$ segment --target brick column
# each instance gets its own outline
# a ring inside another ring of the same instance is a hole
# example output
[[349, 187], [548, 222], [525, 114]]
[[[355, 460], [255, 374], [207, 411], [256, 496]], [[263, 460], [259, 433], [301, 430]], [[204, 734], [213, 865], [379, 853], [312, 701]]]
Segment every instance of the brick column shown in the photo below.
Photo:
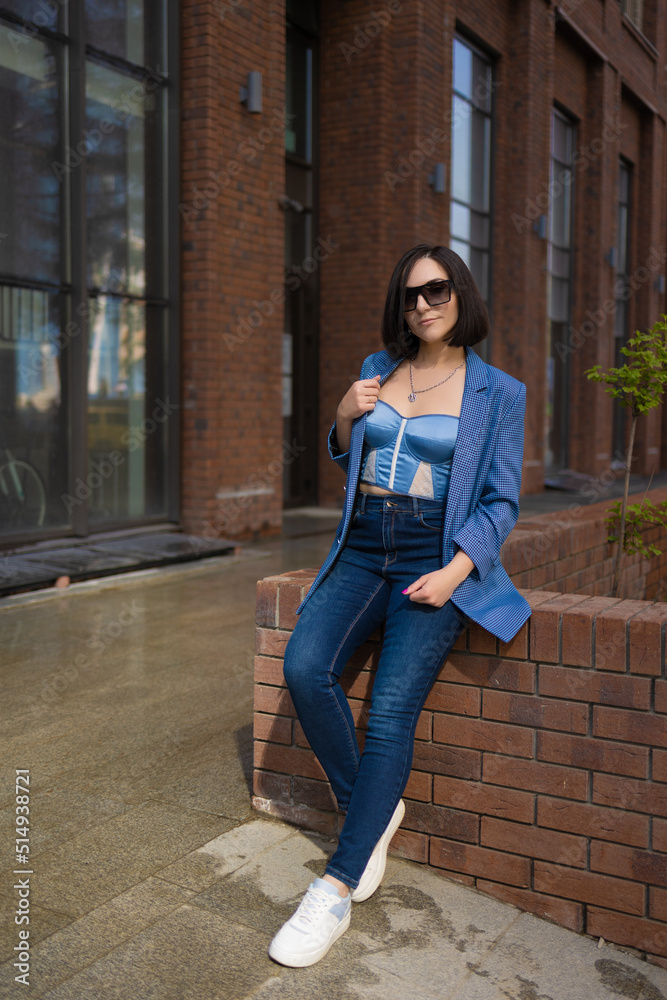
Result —
[[[283, 305], [284, 216], [277, 202], [284, 189], [285, 0], [263, 4], [249, 0], [241, 5], [223, 1], [203, 4], [185, 0], [182, 5], [182, 183], [181, 194], [183, 370], [183, 444], [182, 507], [184, 528], [196, 534], [231, 536], [279, 530], [281, 521], [283, 456], [280, 376]], [[251, 115], [238, 98], [250, 70], [263, 73], [263, 113]]]
[[405, 181], [392, 186], [384, 175], [397, 168], [397, 152], [408, 158], [420, 129], [415, 62], [418, 58], [420, 15], [413, 4], [387, 3], [381, 17], [373, 17], [366, 0], [345, 0], [321, 6], [320, 232], [335, 239], [340, 246], [322, 266], [320, 292], [320, 437], [322, 444], [320, 503], [343, 503], [343, 478], [327, 457], [324, 444], [340, 398], [357, 378], [364, 356], [381, 348], [380, 324], [390, 273], [400, 253], [417, 241], [417, 189], [422, 173], [415, 168]]
[[543, 486], [546, 302], [546, 241], [540, 239], [533, 227], [539, 213], [546, 214], [549, 209], [541, 206], [540, 199], [545, 197], [549, 181], [550, 120], [553, 91], [554, 53], [554, 28], [548, 7], [538, 0], [522, 0], [514, 6], [515, 30], [499, 36], [507, 45], [497, 69], [496, 120], [503, 125], [497, 129], [494, 144], [495, 172], [493, 317], [492, 363], [527, 383], [527, 404], [522, 492], [540, 492]]

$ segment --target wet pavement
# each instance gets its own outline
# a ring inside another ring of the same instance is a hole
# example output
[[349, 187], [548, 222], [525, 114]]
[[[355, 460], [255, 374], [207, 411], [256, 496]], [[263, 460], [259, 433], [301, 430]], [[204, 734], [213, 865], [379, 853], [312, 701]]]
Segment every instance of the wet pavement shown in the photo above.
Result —
[[[337, 515], [300, 513], [288, 517], [289, 537], [246, 548], [242, 554], [81, 583], [61, 591], [43, 591], [0, 600], [2, 711], [0, 944], [0, 997], [32, 996], [60, 1000], [155, 998], [161, 1000], [288, 1000], [395, 1000], [592, 1000], [625, 997], [667, 1000], [667, 971], [626, 952], [559, 928], [405, 860], [390, 858], [384, 884], [370, 900], [354, 905], [351, 927], [323, 961], [308, 970], [289, 970], [274, 964], [265, 953], [271, 937], [295, 907], [310, 880], [322, 872], [332, 844], [251, 810], [254, 597], [257, 578], [319, 564], [327, 551]], [[30, 774], [29, 867], [15, 862], [15, 770]], [[29, 989], [14, 980], [19, 931], [29, 926]], [[29, 884], [29, 925], [14, 922], [26, 905], [16, 885]]]

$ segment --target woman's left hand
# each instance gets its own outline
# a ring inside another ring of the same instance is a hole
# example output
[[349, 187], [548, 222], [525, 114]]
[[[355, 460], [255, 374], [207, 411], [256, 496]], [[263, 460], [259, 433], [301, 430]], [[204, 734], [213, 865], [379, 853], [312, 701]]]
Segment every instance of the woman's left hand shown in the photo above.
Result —
[[410, 597], [411, 601], [428, 604], [440, 608], [447, 602], [458, 585], [464, 581], [474, 568], [474, 563], [463, 550], [459, 549], [451, 561], [441, 569], [426, 574], [417, 579], [402, 592]]
[[453, 578], [451, 573], [446, 566], [445, 568], [425, 574], [419, 578], [403, 591], [413, 602], [428, 604], [439, 608], [444, 606], [460, 581]]

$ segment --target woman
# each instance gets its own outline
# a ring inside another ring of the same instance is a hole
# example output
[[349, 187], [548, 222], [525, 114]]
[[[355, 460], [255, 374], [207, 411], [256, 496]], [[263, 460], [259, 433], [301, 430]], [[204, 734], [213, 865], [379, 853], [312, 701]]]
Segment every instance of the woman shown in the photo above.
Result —
[[[391, 278], [383, 319], [384, 350], [365, 359], [359, 379], [341, 399], [329, 442], [331, 457], [347, 471], [346, 501], [334, 545], [299, 611], [300, 616], [285, 653], [284, 673], [300, 722], [346, 817], [339, 843], [322, 879], [314, 879], [298, 909], [270, 943], [269, 956], [283, 965], [301, 967], [317, 963], [349, 925], [351, 902], [367, 899], [382, 881], [388, 846], [405, 813], [401, 797], [411, 770], [414, 734], [421, 709], [445, 659], [469, 619], [508, 642], [530, 616], [530, 607], [512, 585], [499, 560], [500, 548], [518, 518], [526, 386], [482, 361], [471, 348], [488, 334], [488, 315], [470, 272], [459, 256], [447, 248], [422, 244], [402, 255]], [[351, 711], [338, 680], [352, 653], [382, 624], [385, 635], [375, 676], [363, 753], [358, 748]]]

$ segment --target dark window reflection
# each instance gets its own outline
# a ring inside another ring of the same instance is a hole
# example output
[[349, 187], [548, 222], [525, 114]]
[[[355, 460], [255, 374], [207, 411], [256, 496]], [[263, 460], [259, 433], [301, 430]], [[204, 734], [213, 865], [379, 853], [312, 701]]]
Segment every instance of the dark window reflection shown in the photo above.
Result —
[[[159, 206], [160, 188], [159, 148], [155, 144], [157, 111], [161, 105], [162, 93], [149, 82], [145, 84], [115, 70], [90, 62], [87, 69], [87, 129], [94, 143], [87, 164], [88, 238], [88, 280], [91, 288], [143, 295], [147, 289], [146, 256], [146, 215]], [[148, 283], [151, 294], [159, 294], [159, 264], [154, 270], [155, 278]], [[152, 176], [153, 182], [147, 191], [146, 176]]]
[[[62, 0], [12, 0], [4, 0], [0, 6], [0, 12], [6, 10], [19, 16], [27, 22], [29, 28], [48, 28], [55, 29], [59, 27], [59, 11], [64, 4]], [[20, 32], [20, 28], [15, 30]], [[19, 40], [18, 45], [22, 45]]]
[[547, 379], [548, 390], [546, 401], [546, 468], [565, 468], [568, 462], [568, 427], [569, 357], [565, 349], [571, 317], [572, 217], [573, 172], [572, 168], [575, 134], [574, 124], [554, 109], [552, 116], [550, 190], [554, 192], [549, 205], [547, 258], [548, 284], [547, 308], [548, 312]]
[[0, 533], [18, 533], [44, 528], [63, 526], [69, 523], [72, 509], [67, 500], [68, 453], [66, 423], [66, 408], [64, 404], [65, 360], [68, 341], [62, 333], [60, 296], [55, 293], [3, 286], [0, 290]]
[[313, 48], [304, 44], [302, 39], [297, 33], [288, 31], [286, 42], [286, 104], [288, 116], [288, 122], [285, 132], [285, 144], [286, 152], [293, 154], [306, 161], [311, 161], [313, 154], [312, 132], [313, 64]]
[[10, 28], [0, 25], [0, 175], [3, 179], [0, 189], [0, 273], [58, 282], [60, 269], [60, 183], [67, 174], [59, 148], [60, 139], [57, 113], [58, 91], [58, 70], [55, 44], [34, 38], [22, 42], [18, 51], [12, 41]]
[[167, 395], [164, 358], [165, 318], [163, 309], [108, 296], [91, 301], [89, 345], [88, 406], [89, 483], [91, 490], [89, 505], [91, 523], [163, 515], [165, 511], [166, 448], [168, 435], [178, 423], [178, 412]]
[[287, 505], [316, 502], [317, 473], [314, 456], [319, 451], [315, 434], [317, 425], [317, 383], [311, 375], [317, 368], [318, 263], [314, 255], [314, 196], [315, 182], [317, 73], [316, 62], [318, 39], [307, 29], [316, 29], [318, 4], [313, 0], [289, 4], [286, 40], [286, 103], [289, 116], [285, 131], [286, 171], [284, 187], [292, 205], [285, 213], [285, 277], [286, 291], [282, 359], [283, 432], [285, 442], [298, 441], [305, 449], [304, 454], [285, 464], [283, 478], [283, 498]]
[[[87, 41], [94, 47], [138, 65], [157, 67], [156, 59], [160, 59], [163, 3], [159, 0], [85, 0], [85, 12]], [[165, 72], [166, 67], [160, 66], [160, 71]]]

